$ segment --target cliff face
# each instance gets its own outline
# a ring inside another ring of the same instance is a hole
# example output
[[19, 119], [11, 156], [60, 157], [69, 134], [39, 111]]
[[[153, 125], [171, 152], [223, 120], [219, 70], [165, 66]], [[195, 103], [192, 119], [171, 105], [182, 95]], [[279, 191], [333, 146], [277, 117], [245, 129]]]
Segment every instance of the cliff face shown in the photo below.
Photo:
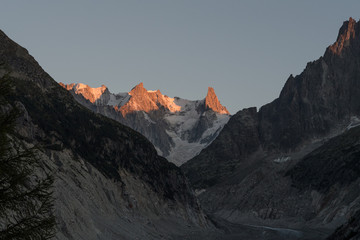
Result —
[[273, 102], [262, 107], [259, 112], [260, 119], [259, 134], [262, 141], [266, 147], [278, 149], [287, 151], [295, 149], [310, 138], [322, 137], [344, 120], [348, 121], [350, 117], [360, 113], [360, 103], [356, 100], [360, 93], [359, 69], [360, 65], [359, 57], [360, 55], [360, 24], [351, 19], [345, 22], [341, 28], [336, 42], [326, 49], [324, 56], [314, 62], [308, 63], [304, 71], [296, 77], [290, 76], [280, 94], [279, 98]]
[[[75, 101], [72, 95], [52, 79], [24, 49], [8, 38], [4, 33], [0, 31], [0, 48], [1, 76], [9, 72], [14, 86], [14, 91], [7, 100], [21, 106], [24, 115], [18, 120], [16, 138], [25, 143], [42, 147], [39, 156], [45, 172], [51, 172], [55, 177], [54, 193], [58, 226], [58, 239], [78, 239], [81, 235], [88, 239], [134, 239], [140, 237], [146, 239], [157, 239], [169, 235], [187, 225], [199, 228], [209, 226], [187, 181], [180, 169], [163, 158], [157, 155], [155, 148], [145, 137], [131, 129], [115, 121], [93, 113]], [[159, 218], [178, 222], [180, 228], [173, 227], [171, 231], [161, 230], [161, 224], [157, 222]], [[92, 99], [104, 91], [104, 86], [97, 91], [90, 91], [86, 86], [78, 85], [77, 89]], [[45, 174], [39, 171], [39, 175]]]

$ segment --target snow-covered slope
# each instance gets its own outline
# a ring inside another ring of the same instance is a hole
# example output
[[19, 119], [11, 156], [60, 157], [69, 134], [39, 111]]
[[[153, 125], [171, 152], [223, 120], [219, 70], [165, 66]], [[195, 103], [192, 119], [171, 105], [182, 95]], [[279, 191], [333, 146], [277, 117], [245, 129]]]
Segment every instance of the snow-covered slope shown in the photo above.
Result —
[[[204, 100], [196, 101], [192, 101], [176, 98], [175, 103], [180, 106], [182, 110], [180, 112], [172, 113], [167, 113], [165, 116], [166, 121], [169, 123], [170, 127], [166, 132], [172, 139], [174, 143], [169, 155], [166, 157], [179, 166], [196, 155], [211, 142], [218, 134], [229, 119], [229, 114], [223, 114], [212, 111], [199, 111], [198, 109], [204, 105]], [[202, 123], [206, 121], [206, 124]]]
[[[70, 84], [68, 85], [60, 83], [61, 86], [72, 92], [75, 97], [78, 101], [92, 110], [114, 119], [125, 124], [146, 136], [154, 145], [157, 149], [158, 153], [177, 165], [180, 165], [198, 154], [204, 148], [213, 141], [229, 119], [230, 115], [226, 108], [220, 104], [213, 88], [208, 88], [208, 93], [205, 99], [194, 101], [183, 99], [176, 97], [172, 98], [162, 94], [159, 90], [155, 91], [146, 90], [141, 82], [129, 92], [114, 94], [109, 91], [104, 85], [100, 88], [93, 88], [84, 84]], [[80, 92], [78, 86], [82, 86]]]

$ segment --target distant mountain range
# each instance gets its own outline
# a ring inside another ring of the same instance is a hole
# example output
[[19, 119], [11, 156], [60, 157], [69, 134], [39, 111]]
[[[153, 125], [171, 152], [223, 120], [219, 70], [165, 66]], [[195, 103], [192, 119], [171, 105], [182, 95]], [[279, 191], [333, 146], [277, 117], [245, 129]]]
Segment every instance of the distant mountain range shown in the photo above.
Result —
[[220, 104], [213, 88], [209, 87], [207, 95], [203, 100], [192, 101], [177, 97], [171, 98], [161, 93], [160, 90], [154, 91], [145, 90], [143, 83], [138, 84], [129, 92], [114, 94], [109, 91], [107, 87], [103, 85], [96, 89], [84, 84], [66, 84], [60, 83], [60, 85], [71, 92], [77, 101], [93, 111], [116, 120], [143, 134], [153, 143], [159, 154], [166, 158], [177, 165], [180, 165], [195, 156], [215, 139], [229, 119], [230, 115], [226, 108]]

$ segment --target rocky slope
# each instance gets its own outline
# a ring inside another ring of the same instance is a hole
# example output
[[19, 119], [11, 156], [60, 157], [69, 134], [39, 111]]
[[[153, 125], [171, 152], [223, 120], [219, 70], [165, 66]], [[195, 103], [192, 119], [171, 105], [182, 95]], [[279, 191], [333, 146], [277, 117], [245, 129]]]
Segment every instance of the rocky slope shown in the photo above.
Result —
[[328, 240], [356, 240], [360, 239], [360, 211], [357, 211], [351, 218], [348, 222], [340, 227], [331, 235], [326, 239]]
[[346, 131], [346, 126], [357, 126], [360, 113], [360, 32], [360, 24], [350, 18], [341, 28], [336, 42], [326, 49], [324, 56], [313, 62], [308, 63], [304, 71], [298, 76], [290, 76], [277, 99], [262, 107], [258, 111], [254, 108], [244, 109], [233, 116], [216, 139], [197, 156], [182, 166], [190, 180], [199, 191], [201, 201], [209, 212], [235, 222], [250, 222], [282, 226], [306, 227], [311, 221], [315, 227], [332, 229], [342, 223], [359, 207], [357, 162], [357, 142], [350, 139], [359, 138], [359, 130], [353, 129], [341, 136], [346, 140], [344, 145], [337, 139], [331, 140], [321, 148], [318, 148], [328, 139]]
[[126, 93], [113, 94], [104, 86], [96, 89], [84, 84], [66, 84], [60, 83], [60, 85], [71, 92], [74, 96], [76, 100], [93, 111], [114, 119], [124, 124], [141, 133], [149, 139], [155, 146], [159, 154], [166, 158], [177, 165], [180, 165], [196, 155], [205, 147], [213, 141], [231, 116], [225, 107], [221, 105], [217, 97], [213, 88], [209, 87], [207, 95], [205, 99], [196, 101], [192, 101], [176, 97], [172, 98], [162, 94], [159, 90], [155, 91], [149, 91], [144, 88], [143, 83], [138, 84], [130, 92]]
[[28, 145], [41, 145], [40, 159], [45, 171], [52, 173], [55, 178], [54, 194], [55, 198], [55, 213], [58, 225], [57, 239], [170, 239], [170, 235], [190, 228], [203, 229], [209, 225], [186, 179], [180, 169], [157, 154], [155, 148], [145, 137], [131, 129], [115, 121], [93, 113], [76, 102], [69, 92], [60, 86], [44, 71], [27, 51], [8, 38], [4, 33], [0, 31], [0, 75], [9, 74], [14, 86], [13, 93], [9, 95], [8, 101], [16, 104], [23, 111], [23, 116], [18, 120], [16, 138]]

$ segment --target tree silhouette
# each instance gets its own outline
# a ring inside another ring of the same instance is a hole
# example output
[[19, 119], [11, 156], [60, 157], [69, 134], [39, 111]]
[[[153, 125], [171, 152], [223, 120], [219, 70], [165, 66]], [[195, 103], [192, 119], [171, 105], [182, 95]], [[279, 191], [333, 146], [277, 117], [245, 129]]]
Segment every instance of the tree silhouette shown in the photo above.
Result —
[[48, 239], [54, 236], [55, 232], [55, 219], [52, 212], [53, 206], [52, 190], [53, 178], [42, 171], [37, 157], [38, 147], [33, 147], [29, 148], [23, 141], [17, 140], [15, 128], [16, 120], [21, 114], [14, 104], [10, 104], [6, 99], [11, 91], [11, 82], [8, 76], [0, 78], [0, 239]]

